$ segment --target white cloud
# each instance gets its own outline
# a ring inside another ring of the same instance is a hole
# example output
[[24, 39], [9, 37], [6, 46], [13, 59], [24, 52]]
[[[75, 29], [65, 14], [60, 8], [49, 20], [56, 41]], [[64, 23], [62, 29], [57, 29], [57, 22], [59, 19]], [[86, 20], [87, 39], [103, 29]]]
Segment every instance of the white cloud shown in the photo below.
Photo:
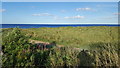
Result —
[[112, 13], [115, 15], [120, 15], [120, 13]]
[[63, 13], [67, 11], [65, 10], [61, 10], [62, 13], [63, 11]]
[[7, 10], [5, 9], [0, 9], [0, 12], [5, 12]]
[[45, 13], [41, 13], [37, 14], [32, 14], [32, 16], [55, 16], [53, 14]]
[[64, 19], [83, 19], [84, 17], [85, 16], [76, 15], [78, 16], [67, 17], [69, 16], [64, 17]]
[[76, 8], [76, 11], [87, 11], [91, 10], [91, 8]]

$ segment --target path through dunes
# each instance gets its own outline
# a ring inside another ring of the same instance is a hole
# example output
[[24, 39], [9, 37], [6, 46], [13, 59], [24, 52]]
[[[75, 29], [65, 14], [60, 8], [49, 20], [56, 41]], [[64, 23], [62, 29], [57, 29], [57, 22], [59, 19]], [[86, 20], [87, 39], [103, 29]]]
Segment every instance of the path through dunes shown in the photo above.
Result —
[[[47, 42], [40, 41], [36, 40], [31, 40], [30, 38], [30, 43], [35, 44], [39, 44], [52, 46], [51, 43]], [[71, 49], [75, 50], [79, 50], [77, 51], [84, 50], [80, 48], [75, 48], [75, 47]], [[64, 45], [60, 45], [56, 44], [56, 45], [58, 48], [65, 47]]]
[[[41, 41], [35, 40], [31, 40], [30, 38], [30, 43], [35, 44], [41, 44], [46, 45], [50, 45], [52, 43]], [[64, 47], [64, 45], [55, 45], [58, 47]]]
[[30, 38], [30, 43], [36, 44], [39, 43], [49, 44], [49, 42], [45, 42], [36, 40], [31, 40]]

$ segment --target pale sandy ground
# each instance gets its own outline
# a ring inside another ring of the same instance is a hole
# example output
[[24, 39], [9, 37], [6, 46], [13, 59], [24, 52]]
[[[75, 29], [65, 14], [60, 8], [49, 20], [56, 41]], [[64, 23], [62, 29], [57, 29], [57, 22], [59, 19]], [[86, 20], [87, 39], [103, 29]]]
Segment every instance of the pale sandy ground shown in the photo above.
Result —
[[[36, 44], [40, 43], [45, 44], [51, 44], [49, 42], [45, 42], [36, 40], [30, 40], [30, 43]], [[64, 45], [57, 45], [57, 47], [64, 47]]]
[[[38, 43], [47, 44], [51, 44], [49, 42], [45, 42], [36, 40], [31, 40], [30, 38], [30, 43], [35, 44], [40, 44]], [[58, 45], [57, 43], [57, 47], [60, 47], [58, 48], [63, 47], [65, 46], [63, 45]], [[71, 49], [78, 50], [82, 50], [79, 48], [73, 48]]]

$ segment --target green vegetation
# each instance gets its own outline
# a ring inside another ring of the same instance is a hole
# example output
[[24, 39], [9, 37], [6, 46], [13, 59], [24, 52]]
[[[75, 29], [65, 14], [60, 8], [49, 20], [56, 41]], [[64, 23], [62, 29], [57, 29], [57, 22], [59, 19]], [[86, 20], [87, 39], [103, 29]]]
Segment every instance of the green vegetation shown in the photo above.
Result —
[[[96, 44], [91, 44], [90, 46], [90, 50], [86, 51], [87, 52], [83, 51], [80, 52], [80, 56], [82, 56], [81, 58], [81, 65], [86, 66], [100, 66], [104, 67], [109, 66], [119, 66], [119, 60], [118, 59], [120, 58], [118, 54], [118, 53], [120, 49], [119, 47], [118, 49], [118, 46], [120, 43], [94, 43]], [[83, 56], [84, 58], [82, 59]]]
[[[30, 66], [33, 67], [37, 67], [42, 66], [51, 68], [54, 67], [62, 66], [66, 68], [72, 66], [72, 67], [85, 66], [92, 66], [96, 67], [99, 66], [103, 67], [110, 66], [118, 66], [119, 68], [119, 60], [120, 56], [118, 52], [119, 52], [120, 48], [118, 47], [120, 43], [118, 43], [118, 28], [120, 27], [108, 27], [103, 26], [99, 27], [68, 27], [50, 28], [35, 28], [25, 29], [13, 28], [3, 29], [2, 32], [2, 41], [3, 39], [2, 46], [2, 53], [3, 51], [2, 60], [2, 66], [5, 67], [11, 67], [9, 66], [16, 67], [21, 66], [26, 67]], [[34, 44], [28, 43], [30, 42], [29, 39], [44, 41], [51, 42], [55, 41], [58, 44], [56, 45], [61, 44], [65, 46], [63, 47], [54, 47], [47, 50], [41, 50], [36, 48]], [[86, 48], [87, 46], [87, 49], [83, 49], [85, 45]], [[78, 49], [75, 47], [79, 47]]]
[[118, 27], [114, 27], [100, 26], [95, 27], [97, 26], [93, 27], [66, 27], [50, 28], [37, 28], [23, 29], [23, 33], [24, 32], [28, 35], [26, 36], [30, 36], [32, 39], [37, 40], [50, 42], [55, 41], [59, 44], [68, 46], [79, 47], [86, 47], [84, 46], [88, 45], [92, 43], [103, 42], [110, 42], [118, 40]]

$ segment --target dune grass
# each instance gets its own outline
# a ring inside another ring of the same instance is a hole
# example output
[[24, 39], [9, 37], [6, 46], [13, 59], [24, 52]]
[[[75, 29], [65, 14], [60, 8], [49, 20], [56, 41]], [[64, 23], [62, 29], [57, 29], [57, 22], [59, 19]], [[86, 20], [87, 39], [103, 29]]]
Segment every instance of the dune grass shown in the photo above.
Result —
[[33, 28], [25, 29], [21, 29], [23, 32], [24, 33], [32, 39], [35, 40], [37, 40], [49, 42], [56, 41], [58, 45], [59, 44], [67, 46], [80, 47], [86, 48], [87, 46], [88, 45], [92, 43], [103, 42], [113, 42], [118, 41], [118, 28], [120, 27], [116, 27], [102, 26], [92, 26], [90, 27], [65, 27], [49, 28]]

